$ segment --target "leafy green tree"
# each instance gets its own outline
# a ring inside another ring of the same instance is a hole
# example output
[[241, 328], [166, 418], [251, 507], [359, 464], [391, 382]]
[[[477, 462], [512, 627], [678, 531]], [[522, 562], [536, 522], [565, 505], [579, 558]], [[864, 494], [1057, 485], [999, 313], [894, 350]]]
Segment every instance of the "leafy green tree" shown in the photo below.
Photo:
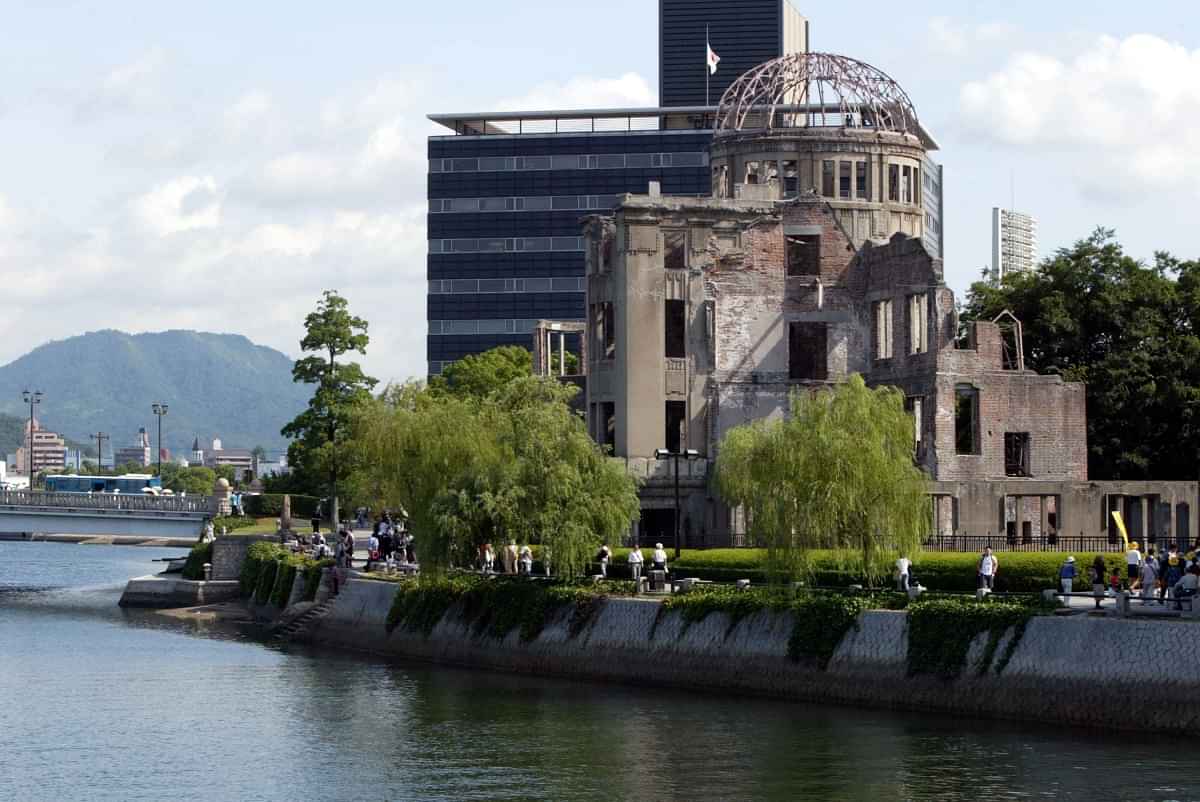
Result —
[[307, 479], [314, 494], [320, 495], [322, 486], [328, 487], [331, 495], [336, 498], [342, 445], [355, 407], [369, 401], [377, 380], [365, 374], [357, 362], [340, 361], [347, 353], [365, 354], [369, 340], [366, 320], [350, 314], [347, 301], [334, 291], [326, 290], [314, 311], [305, 318], [306, 334], [300, 343], [302, 351], [310, 355], [296, 361], [293, 371], [293, 381], [316, 385], [307, 409], [282, 429], [282, 435], [294, 439], [288, 450], [289, 463], [300, 479]]
[[448, 393], [453, 395], [483, 398], [515, 379], [532, 374], [532, 358], [530, 352], [521, 346], [511, 345], [497, 347], [481, 353], [467, 356], [446, 366], [441, 375], [431, 378], [430, 389], [436, 393]]
[[389, 390], [383, 399], [364, 407], [356, 422], [352, 450], [361, 455], [359, 488], [374, 507], [403, 504], [419, 540], [421, 563], [436, 572], [452, 564], [470, 564], [482, 542], [540, 543], [552, 556], [552, 566], [563, 575], [580, 572], [601, 542], [619, 539], [639, 513], [636, 485], [619, 464], [605, 457], [586, 432], [585, 424], [568, 406], [575, 388], [527, 375], [511, 380], [485, 397], [428, 390], [415, 383]]
[[171, 462], [163, 462], [161, 480], [164, 489], [169, 489], [176, 493], [181, 493], [185, 492], [190, 495], [208, 495], [212, 493], [217, 476], [212, 469], [201, 466], [190, 466], [186, 468]]
[[914, 439], [912, 417], [903, 409], [903, 393], [894, 387], [868, 388], [859, 374], [833, 389], [792, 393], [791, 414], [786, 420], [761, 420], [732, 429], [722, 441], [716, 465], [717, 485], [726, 503], [745, 507], [752, 535], [766, 547], [766, 569], [777, 579], [806, 573], [809, 553], [817, 549], [831, 549], [845, 555], [845, 560], [873, 580], [887, 574], [898, 555], [916, 553], [932, 528], [927, 479], [913, 461]]
[[1192, 479], [1195, 475], [1195, 454], [1200, 448], [1200, 262], [1182, 262], [1164, 253], [1157, 253], [1152, 264], [1143, 264], [1126, 254], [1110, 230], [1099, 229], [1090, 237], [1058, 251], [1033, 273], [1009, 275], [998, 287], [980, 282], [970, 288], [962, 318], [990, 320], [1007, 308], [1022, 322], [1027, 367], [1045, 373], [1060, 373], [1066, 380], [1086, 382], [1089, 476], [1094, 479]]

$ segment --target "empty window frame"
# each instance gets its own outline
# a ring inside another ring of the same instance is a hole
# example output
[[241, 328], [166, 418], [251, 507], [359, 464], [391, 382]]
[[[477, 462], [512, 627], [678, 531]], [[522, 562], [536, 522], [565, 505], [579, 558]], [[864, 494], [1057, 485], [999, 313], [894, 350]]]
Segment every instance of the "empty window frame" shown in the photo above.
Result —
[[787, 235], [786, 243], [787, 276], [816, 276], [820, 274], [820, 235]]
[[664, 355], [668, 358], [686, 358], [686, 316], [685, 301], [672, 299], [664, 301], [665, 341]]
[[798, 195], [799, 191], [799, 181], [798, 162], [794, 160], [787, 160], [783, 162], [783, 189], [784, 197], [794, 197]]
[[602, 340], [604, 359], [615, 359], [615, 321], [613, 304], [610, 302], [604, 302], [599, 305], [601, 308], [600, 312], [602, 324]]
[[870, 174], [867, 161], [857, 161], [855, 165], [856, 198], [863, 200], [870, 200], [871, 196], [870, 193], [871, 189]]
[[668, 269], [682, 269], [686, 267], [686, 252], [687, 234], [686, 230], [664, 230], [664, 267]]
[[957, 455], [978, 455], [980, 451], [978, 424], [979, 392], [975, 387], [968, 385], [958, 385], [955, 389], [955, 450]]
[[1030, 462], [1030, 433], [1022, 433], [1006, 432], [1004, 436], [1005, 456], [1005, 475], [1009, 477], [1031, 477]]
[[665, 446], [671, 453], [681, 453], [686, 443], [686, 401], [665, 401]]
[[828, 378], [827, 357], [827, 328], [825, 323], [793, 322], [789, 324], [789, 380], [803, 380], [824, 381]]
[[890, 299], [874, 302], [873, 326], [875, 347], [875, 360], [881, 360], [891, 359], [893, 355], [893, 305]]
[[888, 200], [892, 202], [899, 202], [900, 196], [900, 169], [898, 164], [887, 164], [888, 181], [887, 192]]
[[601, 423], [603, 435], [603, 444], [611, 455], [615, 450], [616, 434], [615, 402], [604, 402], [600, 404], [601, 410]]
[[821, 194], [825, 197], [835, 197], [834, 186], [835, 161], [831, 160], [824, 160], [822, 163], [822, 189]]
[[922, 442], [923, 422], [923, 397], [917, 396], [910, 396], [905, 399], [905, 409], [913, 416], [914, 422], [914, 443], [919, 450]]
[[906, 204], [913, 203], [914, 192], [913, 177], [913, 168], [905, 165], [902, 169], [902, 202]]
[[838, 166], [839, 192], [838, 197], [842, 199], [850, 199], [852, 196], [852, 186], [853, 182], [852, 175], [852, 162], [846, 161], [839, 161]]
[[744, 183], [750, 185], [762, 183], [761, 174], [761, 163], [757, 160], [745, 162], [745, 178]]
[[925, 293], [908, 296], [908, 314], [909, 354], [919, 354], [928, 352], [928, 297]]

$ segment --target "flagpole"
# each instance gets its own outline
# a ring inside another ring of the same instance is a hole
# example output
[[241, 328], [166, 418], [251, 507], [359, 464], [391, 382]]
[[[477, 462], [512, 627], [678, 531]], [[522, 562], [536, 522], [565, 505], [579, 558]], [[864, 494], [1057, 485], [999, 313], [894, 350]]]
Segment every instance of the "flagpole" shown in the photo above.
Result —
[[706, 115], [707, 113], [707, 108], [710, 104], [710, 89], [709, 89], [711, 70], [709, 63], [708, 52], [711, 46], [709, 39], [709, 26], [706, 24], [706, 50], [704, 63], [704, 67], [706, 78]]

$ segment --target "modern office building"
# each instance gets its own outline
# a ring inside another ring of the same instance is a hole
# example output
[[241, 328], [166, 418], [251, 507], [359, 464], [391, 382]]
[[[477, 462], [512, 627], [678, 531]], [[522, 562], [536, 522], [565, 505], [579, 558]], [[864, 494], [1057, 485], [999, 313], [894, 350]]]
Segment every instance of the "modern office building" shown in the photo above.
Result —
[[[808, 25], [788, 0], [745, 0], [735, 3], [706, 0], [660, 0], [660, 108], [430, 115], [448, 133], [429, 138], [427, 303], [428, 325], [427, 354], [429, 373], [440, 373], [445, 363], [504, 344], [528, 346], [538, 319], [583, 321], [585, 313], [584, 263], [580, 219], [587, 214], [611, 209], [621, 193], [645, 193], [652, 181], [667, 195], [709, 195], [711, 184], [708, 159], [713, 111], [723, 90], [746, 68], [784, 54], [807, 49]], [[706, 73], [705, 27], [720, 62], [715, 73]], [[709, 79], [709, 106], [704, 97], [706, 74]], [[577, 351], [577, 336], [568, 345]]]
[[1037, 227], [1036, 219], [1029, 215], [996, 207], [992, 211], [992, 267], [993, 279], [998, 282], [1011, 273], [1028, 272], [1035, 270], [1038, 256]]

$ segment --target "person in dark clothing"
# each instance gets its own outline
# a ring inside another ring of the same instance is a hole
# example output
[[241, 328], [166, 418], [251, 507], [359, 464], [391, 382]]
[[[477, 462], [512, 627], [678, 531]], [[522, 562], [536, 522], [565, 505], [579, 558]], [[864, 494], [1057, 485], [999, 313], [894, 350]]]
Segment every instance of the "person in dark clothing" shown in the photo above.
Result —
[[1105, 585], [1107, 568], [1104, 559], [1102, 555], [1096, 555], [1090, 570], [1093, 592], [1095, 599], [1095, 609], [1101, 609], [1101, 602], [1105, 595], [1106, 587]]
[[323, 515], [323, 504], [324, 500], [323, 499], [315, 505], [311, 518], [311, 525], [313, 534], [319, 533], [320, 529], [320, 522]]

